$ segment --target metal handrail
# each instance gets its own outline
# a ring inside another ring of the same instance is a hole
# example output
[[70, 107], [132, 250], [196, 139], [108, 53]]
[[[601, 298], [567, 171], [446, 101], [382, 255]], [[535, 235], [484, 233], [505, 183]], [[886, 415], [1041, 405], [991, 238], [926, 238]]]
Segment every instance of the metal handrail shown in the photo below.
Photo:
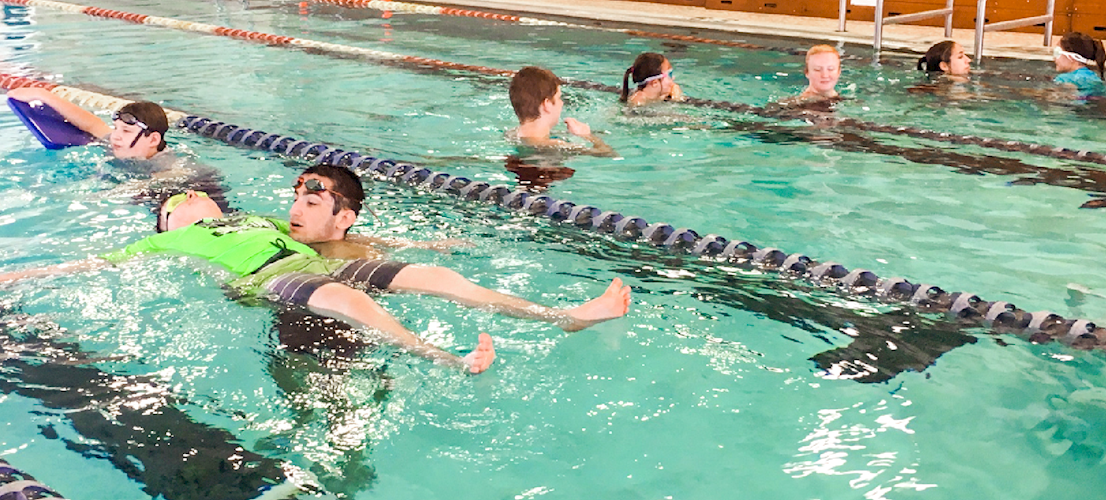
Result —
[[839, 19], [838, 32], [842, 32], [846, 31], [846, 24], [847, 4], [849, 0], [839, 0]]
[[[881, 49], [882, 43], [882, 32], [884, 24], [901, 24], [941, 16], [945, 16], [945, 38], [952, 38], [953, 11], [954, 0], [947, 0], [945, 8], [902, 15], [883, 17], [884, 5], [884, 0], [876, 0], [874, 22], [875, 20], [875, 28], [873, 45], [877, 51]], [[844, 32], [846, 28], [846, 17], [848, 0], [839, 0], [838, 32]]]
[[877, 0], [874, 19], [875, 19], [875, 25], [873, 46], [878, 52], [882, 46], [882, 35], [883, 25], [888, 24], [899, 24], [922, 20], [937, 17], [945, 17], [945, 38], [951, 38], [953, 26], [953, 8], [954, 0], [946, 0], [946, 8], [895, 16], [883, 17], [884, 7], [885, 0]]
[[986, 0], [977, 0], [977, 9], [975, 33], [975, 60], [977, 64], [981, 61], [983, 50], [984, 32], [991, 31], [997, 31], [1035, 25], [1045, 22], [1044, 46], [1049, 47], [1052, 43], [1052, 35], [1053, 29], [1055, 0], [1047, 0], [1046, 11], [1045, 15], [986, 24], [985, 20]]

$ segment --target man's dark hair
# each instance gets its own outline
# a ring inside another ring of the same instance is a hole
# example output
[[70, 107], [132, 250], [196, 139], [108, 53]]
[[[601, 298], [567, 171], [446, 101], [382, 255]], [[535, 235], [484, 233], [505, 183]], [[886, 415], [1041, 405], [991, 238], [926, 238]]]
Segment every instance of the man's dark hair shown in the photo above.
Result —
[[161, 135], [161, 140], [157, 148], [158, 152], [164, 150], [166, 146], [165, 135], [169, 127], [168, 120], [163, 108], [159, 105], [155, 103], [147, 101], [137, 101], [128, 104], [119, 109], [119, 113], [128, 113], [132, 115], [147, 126], [145, 133], [157, 132]]
[[509, 98], [520, 124], [540, 118], [540, 107], [544, 101], [553, 99], [562, 81], [547, 69], [534, 66], [521, 68], [512, 79], [509, 88]]
[[335, 201], [333, 211], [336, 216], [343, 209], [350, 209], [356, 214], [360, 213], [365, 195], [361, 180], [353, 171], [347, 168], [325, 164], [319, 164], [308, 168], [303, 174], [314, 174], [331, 180], [333, 184], [332, 190], [340, 195], [333, 197]]

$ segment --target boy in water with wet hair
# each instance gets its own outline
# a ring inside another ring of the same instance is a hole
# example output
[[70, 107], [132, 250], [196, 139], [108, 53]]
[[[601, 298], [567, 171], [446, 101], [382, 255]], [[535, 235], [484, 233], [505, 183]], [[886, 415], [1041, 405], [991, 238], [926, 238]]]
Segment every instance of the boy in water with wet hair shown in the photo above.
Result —
[[563, 120], [570, 134], [580, 137], [592, 144], [588, 149], [581, 145], [549, 137], [552, 131], [560, 122], [563, 105], [560, 86], [561, 82], [551, 71], [535, 66], [528, 66], [519, 70], [512, 79], [509, 89], [509, 95], [512, 106], [519, 121], [519, 127], [509, 132], [508, 136], [528, 146], [543, 149], [553, 149], [599, 156], [615, 156], [613, 149], [592, 133], [588, 125], [572, 118], [567, 118]]
[[114, 156], [123, 159], [151, 159], [166, 149], [164, 137], [169, 127], [168, 120], [162, 107], [153, 102], [143, 101], [129, 103], [112, 115], [113, 126], [109, 126], [94, 114], [46, 89], [38, 88], [24, 87], [11, 90], [6, 93], [8, 97], [27, 102], [38, 100], [54, 109], [73, 125], [108, 144]]
[[840, 55], [836, 48], [828, 45], [815, 45], [808, 50], [805, 59], [804, 74], [808, 80], [808, 85], [800, 95], [778, 101], [781, 105], [790, 106], [823, 101], [833, 101], [838, 99], [839, 95], [835, 88], [841, 75]]
[[112, 163], [126, 180], [113, 188], [107, 195], [124, 195], [147, 201], [158, 200], [170, 193], [178, 192], [186, 187], [197, 188], [201, 185], [221, 206], [226, 207], [220, 175], [210, 167], [198, 164], [186, 157], [179, 157], [167, 148], [165, 138], [169, 125], [165, 111], [160, 105], [146, 100], [128, 103], [113, 114], [110, 126], [94, 114], [50, 91], [42, 88], [23, 87], [8, 91], [6, 96], [26, 102], [40, 101], [54, 109], [70, 123], [103, 142], [115, 158], [126, 161]]

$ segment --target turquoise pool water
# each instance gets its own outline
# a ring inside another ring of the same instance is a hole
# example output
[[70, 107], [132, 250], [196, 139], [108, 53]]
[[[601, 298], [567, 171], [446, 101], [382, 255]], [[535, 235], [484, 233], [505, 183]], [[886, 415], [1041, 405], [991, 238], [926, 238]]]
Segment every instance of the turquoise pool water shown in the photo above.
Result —
[[[483, 285], [560, 307], [582, 302], [618, 275], [635, 288], [629, 316], [571, 336], [550, 326], [474, 312], [434, 299], [387, 295], [380, 301], [413, 329], [446, 348], [465, 349], [479, 330], [494, 335], [500, 358], [488, 374], [469, 378], [387, 350], [324, 366], [278, 347], [271, 310], [230, 302], [218, 287], [227, 274], [174, 259], [142, 260], [112, 272], [35, 281], [2, 291], [11, 334], [8, 355], [37, 338], [79, 349], [76, 363], [8, 357], [0, 374], [0, 455], [72, 498], [190, 498], [148, 478], [171, 465], [126, 448], [82, 417], [93, 412], [131, 424], [147, 403], [175, 421], [174, 443], [195, 443], [196, 425], [259, 456], [259, 468], [285, 461], [318, 474], [328, 492], [355, 498], [965, 498], [1086, 498], [1103, 490], [1106, 364], [1101, 355], [958, 328], [937, 317], [833, 294], [776, 277], [717, 266], [479, 206], [376, 183], [369, 194], [381, 221], [363, 217], [362, 230], [421, 239], [463, 236], [477, 245], [453, 255], [403, 251], [399, 259], [450, 266]], [[853, 137], [834, 130], [743, 132], [751, 117], [679, 107], [680, 121], [627, 119], [609, 94], [566, 88], [566, 112], [603, 131], [619, 159], [570, 158], [571, 177], [549, 187], [554, 196], [859, 267], [1074, 317], [1104, 320], [1101, 213], [1079, 208], [1088, 191], [1027, 181], [1021, 175], [965, 175], [962, 169], [999, 164], [993, 151], [880, 135]], [[456, 73], [416, 72], [238, 41], [46, 11], [7, 8], [5, 62], [53, 75], [63, 84], [160, 101], [167, 106], [241, 125], [354, 147], [489, 181], [515, 182], [502, 163], [515, 150], [501, 136], [514, 123], [503, 80]], [[294, 2], [108, 2], [99, 6], [501, 68], [541, 63], [563, 76], [614, 84], [637, 51], [666, 51], [687, 94], [759, 105], [802, 88], [801, 59], [797, 56], [451, 18], [314, 7], [303, 16]], [[82, 258], [148, 235], [154, 216], [125, 197], [107, 195], [115, 169], [96, 148], [44, 152], [10, 113], [0, 115], [0, 269], [20, 268]], [[1035, 100], [1011, 74], [1047, 75], [1045, 63], [989, 62], [974, 97], [958, 101], [908, 91], [919, 79], [905, 58], [887, 57], [875, 68], [866, 49], [847, 47], [844, 116], [1096, 151], [1104, 123], [1084, 104]], [[170, 138], [174, 149], [222, 172], [233, 206], [283, 215], [291, 200], [289, 186], [302, 164], [181, 133]], [[96, 394], [63, 408], [32, 391], [31, 373], [82, 394], [78, 367], [121, 380]], [[879, 384], [826, 376], [817, 360], [837, 360], [836, 350], [900, 373]], [[1016, 164], [1073, 172], [1100, 167], [1016, 154], [1000, 154]], [[1090, 289], [1090, 295], [1069, 292], [1071, 282]], [[775, 47], [789, 42], [750, 40]]]

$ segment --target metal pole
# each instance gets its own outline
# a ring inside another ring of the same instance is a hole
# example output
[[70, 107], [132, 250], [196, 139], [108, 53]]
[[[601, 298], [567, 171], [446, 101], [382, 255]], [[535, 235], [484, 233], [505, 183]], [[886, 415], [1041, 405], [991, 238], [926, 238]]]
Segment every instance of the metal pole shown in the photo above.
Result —
[[839, 21], [838, 32], [842, 32], [846, 31], [846, 22], [847, 4], [848, 0], [840, 0], [839, 5]]
[[873, 44], [875, 49], [877, 52], [881, 50], [882, 42], [883, 14], [884, 0], [877, 0], [875, 9], [874, 24], [875, 22], [874, 33], [874, 40]]
[[954, 0], [947, 0], [946, 7], [950, 11], [945, 17], [945, 31], [944, 35], [946, 39], [952, 38], [953, 22], [953, 16]]
[[1054, 22], [1054, 6], [1055, 0], [1048, 0], [1047, 5], [1047, 10], [1046, 15], [1049, 15], [1049, 20], [1045, 24], [1045, 33], [1044, 46], [1049, 47], [1052, 45], [1052, 37]]
[[975, 60], [978, 65], [981, 61], [983, 48], [984, 29], [985, 25], [986, 0], [977, 0], [977, 6], [974, 48], [975, 54]]

